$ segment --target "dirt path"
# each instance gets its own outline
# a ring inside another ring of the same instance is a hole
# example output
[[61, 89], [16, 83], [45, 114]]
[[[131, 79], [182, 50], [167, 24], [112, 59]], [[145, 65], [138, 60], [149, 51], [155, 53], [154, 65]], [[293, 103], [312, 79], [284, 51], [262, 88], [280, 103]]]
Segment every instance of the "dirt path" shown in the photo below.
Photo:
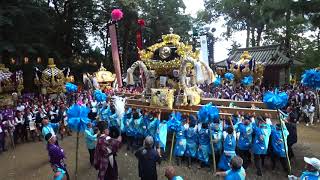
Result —
[[[0, 180], [43, 180], [52, 179], [52, 173], [48, 161], [47, 151], [46, 151], [44, 142], [32, 142], [18, 145], [15, 150], [9, 149], [7, 152], [0, 154]], [[316, 127], [304, 127], [303, 125], [299, 125], [298, 130], [298, 143], [294, 147], [296, 158], [292, 164], [294, 174], [299, 174], [299, 173], [303, 167], [303, 156], [310, 156], [312, 155], [320, 158], [320, 126]], [[117, 158], [121, 180], [138, 180], [137, 166], [137, 162], [132, 153], [126, 151], [125, 148], [122, 148]], [[89, 156], [82, 136], [80, 143], [80, 149], [79, 180], [83, 180], [96, 179], [96, 171], [92, 168], [90, 168], [88, 160]], [[184, 165], [180, 167], [177, 167], [177, 173], [189, 180], [199, 180], [218, 179], [208, 172], [208, 169], [197, 170], [196, 165], [191, 169], [189, 169]], [[67, 161], [69, 171], [71, 175], [71, 179], [74, 179], [75, 157], [75, 136], [68, 137], [60, 143], [64, 149], [68, 158]], [[277, 180], [286, 179], [286, 174], [281, 171], [282, 168], [278, 166], [278, 170], [274, 171], [271, 170], [267, 161], [267, 165], [264, 171], [264, 176], [261, 178], [257, 178], [254, 167], [250, 167], [247, 171], [247, 179], [272, 179], [276, 178]], [[165, 179], [164, 176], [164, 168], [167, 164], [167, 162], [163, 162], [158, 168], [158, 172], [159, 180]]]

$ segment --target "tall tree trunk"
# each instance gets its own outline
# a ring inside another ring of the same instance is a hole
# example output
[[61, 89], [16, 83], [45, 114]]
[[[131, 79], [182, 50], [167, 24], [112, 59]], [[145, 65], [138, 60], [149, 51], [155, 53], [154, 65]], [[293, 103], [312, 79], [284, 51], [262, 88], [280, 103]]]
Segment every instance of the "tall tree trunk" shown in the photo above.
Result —
[[[247, 25], [246, 29], [247, 27], [246, 32], [247, 30], [246, 39], [246, 46], [248, 49], [250, 42], [250, 26], [249, 19], [250, 18], [246, 19], [246, 27]], [[249, 8], [250, 6], [250, 0], [246, 0], [246, 2], [248, 6]]]
[[128, 57], [129, 51], [129, 39], [128, 41], [130, 30], [130, 25], [129, 23], [131, 22], [128, 22], [124, 25], [127, 30], [125, 31], [124, 32], [122, 47], [123, 47], [122, 60], [122, 71], [123, 71], [122, 73], [126, 72], [125, 71], [128, 67], [127, 63], [129, 58], [128, 59], [129, 55]]
[[290, 22], [291, 18], [291, 10], [288, 10], [286, 13], [285, 17], [286, 21], [285, 39], [285, 45], [286, 53], [287, 57], [291, 57], [291, 42], [290, 44], [291, 36], [291, 26]]
[[255, 28], [253, 27], [251, 27], [251, 46], [254, 47], [255, 47], [256, 43], [255, 45]]
[[257, 28], [257, 32], [256, 45], [259, 46], [260, 46], [262, 33], [264, 28], [264, 25], [261, 26]]
[[318, 28], [317, 41], [317, 46], [319, 53], [320, 51], [320, 27]]
[[250, 47], [249, 46], [250, 40], [250, 27], [248, 22], [247, 24], [247, 28], [246, 33], [247, 31], [246, 38], [246, 48]]

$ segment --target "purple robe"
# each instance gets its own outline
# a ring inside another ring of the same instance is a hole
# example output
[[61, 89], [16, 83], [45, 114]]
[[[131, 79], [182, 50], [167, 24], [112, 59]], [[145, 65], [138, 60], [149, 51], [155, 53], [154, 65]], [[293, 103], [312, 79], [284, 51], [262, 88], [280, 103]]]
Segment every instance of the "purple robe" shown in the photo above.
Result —
[[49, 157], [49, 161], [52, 165], [56, 165], [55, 166], [60, 168], [65, 169], [65, 165], [66, 166], [64, 162], [65, 156], [63, 149], [57, 145], [53, 144], [48, 144], [47, 147]]
[[98, 140], [94, 157], [94, 167], [99, 171], [98, 176], [98, 180], [104, 180], [105, 178], [109, 180], [117, 180], [118, 178], [118, 171], [117, 164], [115, 158], [116, 153], [120, 147], [121, 142], [108, 136], [103, 135], [98, 138]]

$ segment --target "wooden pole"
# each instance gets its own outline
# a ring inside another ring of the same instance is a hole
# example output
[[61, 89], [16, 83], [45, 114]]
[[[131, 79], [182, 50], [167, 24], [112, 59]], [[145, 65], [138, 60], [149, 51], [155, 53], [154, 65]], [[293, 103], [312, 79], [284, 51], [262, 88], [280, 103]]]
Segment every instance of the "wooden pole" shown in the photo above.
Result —
[[215, 149], [214, 148], [212, 135], [213, 135], [211, 130], [209, 127], [210, 137], [210, 141], [212, 152], [213, 163], [212, 161], [213, 165], [213, 172], [215, 175], [216, 171], [216, 166], [215, 153]]
[[170, 153], [169, 162], [171, 165], [172, 159], [173, 150], [175, 137], [175, 132], [173, 132], [173, 136], [172, 139]]
[[278, 108], [277, 112], [278, 110], [278, 117], [280, 122], [282, 135], [282, 140], [283, 138], [285, 148], [283, 149], [285, 149], [286, 157], [288, 168], [288, 175], [290, 175], [292, 171], [291, 166], [290, 160], [288, 154], [287, 147], [288, 149], [286, 138], [285, 140], [284, 129], [283, 124], [280, 116], [280, 112]]
[[77, 177], [78, 173], [78, 159], [79, 145], [79, 138], [80, 132], [79, 134], [80, 128], [80, 123], [78, 126], [77, 136], [76, 143], [76, 157], [75, 172], [75, 180], [79, 179], [78, 178], [78, 175]]

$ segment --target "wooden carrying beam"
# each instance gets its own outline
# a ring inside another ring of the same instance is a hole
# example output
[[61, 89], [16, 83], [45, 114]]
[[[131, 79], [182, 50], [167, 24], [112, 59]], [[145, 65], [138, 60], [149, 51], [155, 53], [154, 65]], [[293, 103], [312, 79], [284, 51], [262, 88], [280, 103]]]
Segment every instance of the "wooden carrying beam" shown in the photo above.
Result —
[[[242, 108], [226, 107], [222, 107], [216, 106], [218, 107], [220, 111], [220, 115], [232, 115], [236, 113], [240, 113], [242, 112], [245, 114], [251, 114], [255, 113], [255, 115], [260, 115], [264, 116], [264, 115], [268, 114], [274, 119], [278, 118], [278, 114], [277, 110], [263, 109], [256, 109]], [[163, 112], [169, 112], [176, 111], [184, 113], [197, 113], [198, 111], [203, 105], [191, 106], [175, 107], [172, 109], [160, 107], [151, 106], [142, 104], [129, 104], [129, 103], [125, 106], [128, 106], [134, 108], [146, 109], [159, 110]]]
[[[260, 115], [264, 116], [264, 115], [268, 114], [272, 117], [270, 118], [278, 118], [278, 114], [277, 110], [265, 109], [257, 109], [245, 108], [233, 107], [229, 107], [217, 106], [221, 113], [227, 113], [232, 114], [244, 112], [242, 113], [247, 114], [251, 114]], [[174, 107], [177, 109], [186, 109], [194, 111], [198, 111], [203, 105], [195, 105], [197, 106], [192, 106]]]
[[237, 101], [226, 99], [208, 98], [202, 98], [201, 103], [202, 104], [206, 104], [212, 102], [214, 105], [219, 106], [226, 106], [228, 107], [232, 102], [234, 105], [235, 106], [245, 108], [251, 108], [252, 106], [253, 105], [258, 108], [263, 109], [267, 109], [266, 105], [262, 102], [248, 101]]

